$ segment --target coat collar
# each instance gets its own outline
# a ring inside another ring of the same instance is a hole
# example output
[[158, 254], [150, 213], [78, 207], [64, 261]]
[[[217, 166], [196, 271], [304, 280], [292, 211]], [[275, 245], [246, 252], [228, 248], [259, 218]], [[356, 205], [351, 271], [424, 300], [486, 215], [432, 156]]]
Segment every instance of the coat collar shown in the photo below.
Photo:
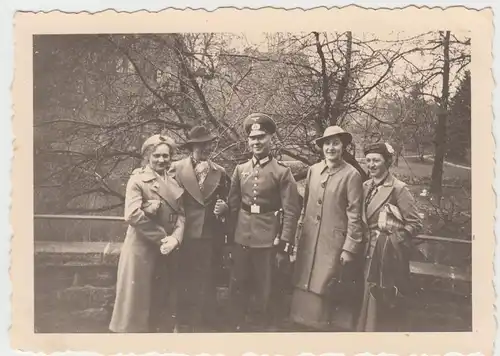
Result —
[[168, 203], [174, 210], [179, 211], [180, 209], [178, 202], [178, 199], [183, 195], [183, 189], [179, 186], [175, 180], [171, 175], [167, 173], [163, 179], [147, 165], [142, 171], [141, 179], [145, 182], [150, 182], [155, 181], [151, 189]]
[[326, 162], [326, 160], [322, 160], [320, 164], [320, 173], [323, 174], [327, 174], [331, 175], [336, 173], [343, 169], [345, 165], [345, 161], [343, 159], [340, 164], [331, 171], [329, 171], [328, 166]]
[[[371, 218], [376, 211], [387, 201], [392, 192], [394, 188], [394, 178], [391, 173], [389, 173], [383, 185], [379, 187], [377, 192], [369, 204], [363, 210], [364, 220], [366, 221]], [[364, 195], [364, 199], [365, 199], [371, 184], [373, 180], [369, 179], [363, 183]]]
[[215, 190], [217, 188], [221, 173], [216, 168], [213, 163], [209, 161], [209, 171], [206, 177], [201, 190], [198, 183], [194, 169], [192, 159], [189, 157], [179, 162], [175, 165], [179, 168], [176, 171], [176, 176], [192, 197], [202, 205], [204, 205], [205, 199], [211, 195]]
[[260, 160], [253, 156], [251, 160], [252, 164], [253, 168], [254, 167], [258, 164], [262, 167], [263, 167], [272, 160], [272, 157], [269, 155], [265, 157], [260, 159]]

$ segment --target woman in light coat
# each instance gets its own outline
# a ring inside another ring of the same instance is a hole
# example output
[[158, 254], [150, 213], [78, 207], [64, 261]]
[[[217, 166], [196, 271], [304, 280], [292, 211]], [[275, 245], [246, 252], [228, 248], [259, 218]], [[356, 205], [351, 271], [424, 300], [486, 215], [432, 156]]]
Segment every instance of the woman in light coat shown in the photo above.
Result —
[[389, 169], [392, 163], [394, 151], [390, 145], [382, 143], [376, 143], [365, 148], [366, 164], [371, 178], [363, 184], [364, 193], [363, 218], [366, 239], [365, 256], [366, 260], [365, 269], [365, 282], [363, 303], [357, 327], [357, 331], [385, 331], [389, 332], [408, 331], [405, 324], [407, 309], [404, 304], [405, 300], [404, 296], [409, 292], [409, 251], [411, 238], [417, 234], [422, 226], [415, 200], [405, 183], [392, 176]]
[[[362, 225], [361, 218], [362, 196], [362, 179], [360, 173], [352, 166], [342, 159], [346, 146], [352, 141], [352, 136], [336, 125], [326, 128], [323, 136], [315, 141], [322, 149], [325, 159], [311, 167], [308, 172], [303, 207], [299, 223], [298, 242], [293, 280], [294, 289], [292, 297], [290, 320], [306, 329], [323, 330], [352, 330], [356, 316], [354, 297], [351, 293], [355, 293], [354, 282], [359, 259], [357, 257], [362, 251]], [[354, 283], [343, 283], [349, 281]]]
[[145, 141], [141, 151], [146, 163], [143, 167], [135, 170], [128, 181], [125, 200], [125, 220], [129, 225], [121, 252], [118, 268], [115, 304], [109, 330], [119, 333], [146, 332], [171, 332], [175, 325], [175, 278], [176, 268], [175, 250], [182, 243], [185, 219], [181, 198], [183, 191], [167, 172], [176, 146], [173, 140], [164, 135], [154, 135]]

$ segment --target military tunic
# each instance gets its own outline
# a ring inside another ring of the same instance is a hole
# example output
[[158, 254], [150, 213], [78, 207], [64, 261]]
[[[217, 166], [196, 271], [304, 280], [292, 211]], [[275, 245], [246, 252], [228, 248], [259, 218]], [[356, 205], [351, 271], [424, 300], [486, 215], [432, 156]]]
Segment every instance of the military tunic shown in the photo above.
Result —
[[[231, 186], [228, 199], [230, 212], [234, 223], [234, 242], [233, 257], [234, 263], [231, 276], [231, 296], [233, 308], [232, 312], [235, 318], [241, 320], [244, 316], [248, 295], [255, 291], [261, 315], [266, 315], [270, 300], [274, 259], [276, 251], [273, 247], [274, 241], [278, 234], [282, 240], [293, 243], [298, 220], [300, 213], [300, 204], [297, 186], [290, 169], [272, 157], [266, 157], [258, 161], [255, 157], [245, 163], [237, 166], [233, 174]], [[283, 209], [282, 227], [280, 222], [279, 209]], [[255, 289], [248, 289], [249, 282], [254, 282]]]

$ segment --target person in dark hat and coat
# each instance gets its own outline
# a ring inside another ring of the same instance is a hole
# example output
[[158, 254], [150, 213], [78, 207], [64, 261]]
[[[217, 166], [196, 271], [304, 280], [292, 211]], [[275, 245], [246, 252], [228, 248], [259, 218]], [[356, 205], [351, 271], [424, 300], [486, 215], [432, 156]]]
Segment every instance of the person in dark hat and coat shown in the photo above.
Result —
[[225, 236], [224, 229], [225, 214], [228, 210], [227, 200], [230, 184], [230, 179], [224, 168], [210, 160], [214, 138], [204, 126], [195, 126], [189, 133], [186, 145], [190, 152], [189, 156], [172, 164], [171, 171], [179, 184], [184, 189], [183, 202], [186, 218], [183, 244], [179, 250], [178, 304], [177, 323], [180, 332], [198, 332], [209, 331], [213, 328], [216, 296], [215, 275], [218, 267]]
[[356, 257], [361, 255], [363, 243], [361, 212], [363, 187], [361, 175], [354, 167], [344, 161], [343, 154], [346, 147], [352, 140], [351, 134], [336, 126], [330, 126], [324, 132], [323, 136], [315, 141], [317, 146], [322, 149], [324, 157], [322, 161], [310, 167], [307, 175], [303, 206], [297, 236], [298, 240], [293, 280], [294, 290], [292, 296], [290, 319], [303, 329], [322, 331], [348, 331], [354, 329], [361, 300], [362, 288], [355, 289], [356, 281], [362, 286], [362, 260]]
[[232, 325], [236, 331], [246, 331], [245, 318], [250, 298], [254, 295], [256, 302], [255, 326], [266, 328], [272, 325], [272, 315], [271, 300], [274, 268], [279, 268], [288, 263], [292, 252], [297, 223], [300, 212], [300, 201], [296, 182], [290, 169], [270, 155], [271, 139], [276, 130], [276, 125], [268, 115], [257, 113], [245, 118], [244, 128], [248, 136], [248, 142], [253, 154], [250, 160], [236, 167], [233, 173], [229, 198], [230, 215], [233, 226], [233, 246], [232, 251], [233, 265], [230, 281], [230, 289]]

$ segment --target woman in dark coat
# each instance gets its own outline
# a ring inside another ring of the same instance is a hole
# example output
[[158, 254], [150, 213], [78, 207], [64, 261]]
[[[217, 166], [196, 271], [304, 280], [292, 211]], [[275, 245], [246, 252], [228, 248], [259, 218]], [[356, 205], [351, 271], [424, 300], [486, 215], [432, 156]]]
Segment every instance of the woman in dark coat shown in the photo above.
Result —
[[404, 296], [409, 290], [409, 240], [418, 233], [422, 226], [414, 198], [405, 183], [393, 177], [389, 171], [394, 151], [390, 145], [382, 143], [376, 143], [365, 148], [366, 164], [371, 178], [363, 184], [364, 195], [363, 220], [365, 228], [366, 244], [365, 286], [363, 302], [357, 328], [358, 331], [384, 331], [388, 332], [405, 331], [406, 308], [404, 304]]
[[185, 221], [181, 198], [183, 191], [172, 177], [167, 174], [175, 146], [174, 141], [167, 136], [155, 135], [145, 141], [142, 147], [142, 154], [146, 162], [145, 166], [134, 171], [127, 184], [125, 202], [125, 220], [129, 225], [119, 259], [115, 302], [110, 327], [110, 331], [122, 333], [143, 332], [171, 332], [175, 324], [175, 251], [182, 241]]
[[[350, 274], [358, 260], [357, 256], [362, 252], [362, 224], [361, 219], [362, 197], [362, 179], [360, 173], [352, 166], [344, 161], [342, 157], [346, 146], [351, 142], [352, 136], [336, 125], [326, 129], [323, 136], [315, 142], [323, 151], [325, 159], [310, 167], [306, 180], [304, 203], [299, 223], [298, 242], [293, 280], [294, 289], [292, 297], [290, 320], [308, 329], [321, 330], [352, 330], [355, 324], [355, 305], [341, 297], [344, 293], [343, 276]], [[353, 295], [346, 298], [353, 300]]]

